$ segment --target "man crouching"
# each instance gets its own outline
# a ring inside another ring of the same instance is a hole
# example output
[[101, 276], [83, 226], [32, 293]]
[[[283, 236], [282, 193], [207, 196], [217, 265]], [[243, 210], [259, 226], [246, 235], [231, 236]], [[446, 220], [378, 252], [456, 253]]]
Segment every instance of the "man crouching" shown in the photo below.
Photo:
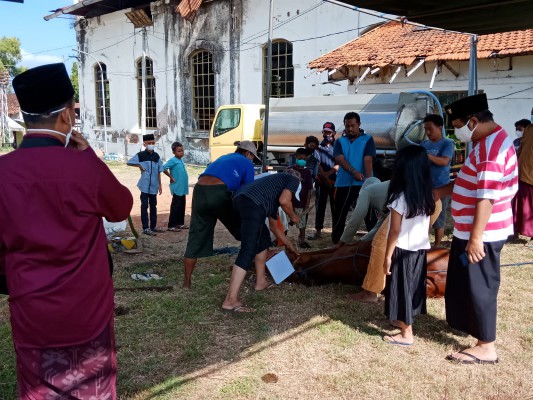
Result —
[[256, 180], [237, 191], [233, 201], [233, 207], [239, 215], [241, 223], [241, 248], [232, 269], [232, 274], [227, 294], [222, 306], [222, 310], [237, 312], [254, 312], [254, 309], [246, 306], [238, 299], [238, 293], [247, 271], [251, 269], [255, 259], [255, 268], [257, 276], [255, 290], [265, 290], [269, 285], [265, 275], [267, 251], [271, 243], [269, 230], [264, 221], [268, 217], [270, 229], [284, 245], [288, 251], [298, 254], [296, 249], [277, 224], [277, 213], [280, 206], [287, 214], [292, 223], [298, 223], [299, 218], [295, 213], [292, 206], [292, 196], [299, 198], [300, 181], [297, 176], [286, 173], [280, 173], [267, 176]]

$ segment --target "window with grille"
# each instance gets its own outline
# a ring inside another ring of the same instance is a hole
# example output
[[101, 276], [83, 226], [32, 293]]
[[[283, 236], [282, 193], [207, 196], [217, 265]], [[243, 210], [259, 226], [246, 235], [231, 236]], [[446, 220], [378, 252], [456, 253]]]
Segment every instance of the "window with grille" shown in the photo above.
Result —
[[[153, 72], [153, 63], [150, 58], [146, 58], [146, 104], [145, 108], [146, 114], [146, 128], [157, 128], [156, 107], [156, 84]], [[141, 126], [142, 104], [142, 59], [139, 59], [137, 63], [138, 105], [139, 126]]]
[[[98, 125], [104, 125], [104, 111], [106, 116], [105, 121], [105, 125], [111, 125], [110, 98], [109, 82], [107, 76], [107, 68], [104, 63], [100, 63], [101, 67], [97, 64], [94, 66], [95, 86], [96, 108], [96, 119]], [[102, 89], [102, 81], [103, 83], [103, 92]]]
[[204, 50], [200, 50], [192, 55], [191, 61], [192, 81], [192, 92], [193, 118], [196, 124], [195, 129], [202, 131], [208, 131], [209, 130], [215, 114], [215, 75], [213, 71], [213, 59], [212, 54]]
[[[283, 40], [272, 42], [272, 65], [271, 88], [271, 97], [281, 98], [288, 97], [294, 97], [294, 78], [293, 55], [293, 47], [291, 43]], [[268, 46], [266, 46], [263, 51], [263, 58], [264, 62], [263, 73], [263, 94], [266, 95], [267, 73], [267, 68]]]

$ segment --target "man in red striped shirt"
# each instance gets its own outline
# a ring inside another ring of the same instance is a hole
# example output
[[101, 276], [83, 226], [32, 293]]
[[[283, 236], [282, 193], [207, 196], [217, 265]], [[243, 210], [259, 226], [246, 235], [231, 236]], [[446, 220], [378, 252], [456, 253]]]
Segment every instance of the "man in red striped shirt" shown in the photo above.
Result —
[[470, 334], [477, 339], [477, 343], [472, 347], [450, 355], [447, 359], [466, 364], [495, 364], [498, 360], [495, 344], [496, 334], [497, 299], [500, 281], [500, 252], [508, 236], [513, 234], [513, 219], [511, 202], [518, 187], [517, 160], [512, 138], [493, 119], [493, 115], [489, 110], [486, 94], [480, 94], [461, 99], [445, 107], [446, 112], [451, 120], [458, 139], [464, 142], [473, 142], [472, 149], [460, 171], [456, 180], [438, 192], [442, 196], [452, 192], [452, 214], [454, 221], [454, 234], [450, 255], [446, 286], [446, 319], [451, 327]]

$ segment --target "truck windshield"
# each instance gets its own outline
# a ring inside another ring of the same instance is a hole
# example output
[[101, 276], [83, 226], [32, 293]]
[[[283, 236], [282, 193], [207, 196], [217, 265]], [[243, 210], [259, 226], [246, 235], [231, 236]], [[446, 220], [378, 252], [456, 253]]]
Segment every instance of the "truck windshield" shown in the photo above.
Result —
[[216, 119], [215, 124], [213, 135], [215, 137], [219, 136], [239, 126], [241, 118], [241, 110], [238, 108], [231, 108], [227, 109], [224, 109], [219, 112]]

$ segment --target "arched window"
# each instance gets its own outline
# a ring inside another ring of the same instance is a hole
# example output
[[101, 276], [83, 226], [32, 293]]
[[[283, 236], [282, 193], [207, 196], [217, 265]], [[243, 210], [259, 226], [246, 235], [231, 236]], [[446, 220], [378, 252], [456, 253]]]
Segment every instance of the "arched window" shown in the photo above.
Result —
[[[272, 43], [272, 62], [271, 97], [283, 98], [286, 97], [294, 97], [294, 78], [293, 55], [293, 47], [291, 43], [285, 40], [277, 40]], [[264, 96], [266, 93], [268, 46], [265, 46], [263, 50], [263, 58], [264, 62], [263, 69], [263, 86]]]
[[[157, 128], [156, 103], [156, 84], [153, 72], [153, 63], [150, 58], [146, 58], [146, 104], [145, 108], [146, 114], [146, 128]], [[142, 104], [142, 58], [137, 61], [137, 75], [138, 109], [138, 118], [139, 126], [141, 126]]]
[[[96, 109], [96, 120], [98, 125], [104, 125], [104, 110], [106, 118], [105, 123], [108, 127], [111, 123], [110, 98], [109, 82], [107, 76], [107, 69], [106, 64], [102, 63], [94, 65], [95, 87]], [[103, 92], [102, 89], [102, 81], [103, 83]]]
[[196, 124], [196, 130], [209, 131], [212, 122], [215, 114], [215, 75], [213, 69], [213, 57], [211, 53], [204, 50], [196, 51], [191, 57], [192, 85], [192, 94], [193, 118]]

